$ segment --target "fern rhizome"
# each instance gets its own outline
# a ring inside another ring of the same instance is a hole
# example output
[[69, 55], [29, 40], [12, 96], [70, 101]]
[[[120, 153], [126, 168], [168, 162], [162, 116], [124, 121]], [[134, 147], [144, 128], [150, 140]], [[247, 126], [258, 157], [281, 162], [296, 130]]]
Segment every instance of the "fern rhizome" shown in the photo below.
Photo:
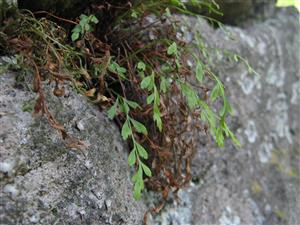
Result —
[[[58, 97], [64, 95], [63, 84], [68, 81], [81, 93], [90, 98], [119, 125], [123, 139], [128, 141], [130, 148], [127, 164], [136, 169], [132, 178], [135, 199], [140, 199], [144, 187], [162, 193], [163, 199], [168, 196], [169, 191], [175, 192], [191, 180], [190, 168], [191, 160], [195, 152], [196, 144], [192, 134], [203, 132], [211, 135], [219, 146], [223, 146], [225, 137], [231, 138], [236, 145], [240, 144], [226, 124], [226, 118], [232, 110], [225, 94], [224, 86], [219, 78], [210, 70], [207, 47], [199, 34], [189, 44], [180, 37], [180, 22], [174, 14], [184, 14], [194, 16], [180, 0], [146, 1], [133, 0], [131, 1], [108, 1], [102, 4], [87, 6], [88, 15], [83, 14], [77, 18], [66, 18], [43, 11], [33, 12], [21, 9], [14, 19], [7, 18], [0, 29], [0, 50], [5, 53], [16, 55], [19, 65], [34, 74], [34, 89], [39, 96], [34, 108], [36, 113], [41, 112], [46, 115], [51, 125], [62, 133], [63, 139], [68, 137], [63, 126], [56, 121], [46, 103], [44, 97], [43, 82], [47, 80], [56, 84], [54, 92]], [[217, 11], [217, 7], [213, 2], [194, 1], [201, 7]], [[82, 143], [78, 140], [73, 146], [79, 147]]]

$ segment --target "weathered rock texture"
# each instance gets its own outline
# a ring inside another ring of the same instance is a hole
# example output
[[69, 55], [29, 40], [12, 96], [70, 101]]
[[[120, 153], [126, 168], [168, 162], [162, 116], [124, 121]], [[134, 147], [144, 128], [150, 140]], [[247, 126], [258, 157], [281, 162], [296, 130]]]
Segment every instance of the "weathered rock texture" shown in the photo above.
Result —
[[51, 86], [45, 85], [47, 93], [47, 103], [54, 116], [64, 123], [70, 135], [80, 138], [88, 147], [83, 151], [67, 149], [65, 145], [57, 131], [50, 127], [47, 121], [44, 117], [33, 116], [32, 113], [26, 112], [34, 102], [36, 94], [15, 84], [15, 74], [1, 74], [0, 79], [0, 196], [0, 224], [70, 224], [74, 225], [78, 224], [140, 224], [145, 210], [142, 203], [133, 200], [126, 157], [126, 145], [121, 141], [118, 128], [83, 97], [71, 90], [67, 96], [59, 98], [52, 94]]
[[226, 27], [234, 39], [228, 38], [221, 29], [215, 30], [202, 21], [189, 18], [185, 18], [187, 26], [183, 26], [184, 34], [180, 35], [188, 40], [192, 38], [196, 31], [200, 31], [208, 44], [235, 52], [248, 59], [253, 68], [258, 72], [260, 76], [249, 73], [244, 63], [229, 61], [224, 57], [216, 57], [214, 68], [224, 82], [234, 109], [234, 116], [231, 122], [231, 126], [236, 132], [243, 147], [237, 150], [229, 141], [223, 149], [219, 149], [200, 138], [198, 151], [192, 166], [194, 181], [190, 187], [179, 192], [179, 201], [170, 200], [163, 212], [158, 216], [152, 218], [151, 224], [202, 225], [275, 225], [284, 224], [293, 225], [300, 224], [300, 118], [300, 27], [298, 18], [287, 11], [281, 11], [273, 18], [262, 23], [245, 29]]
[[253, 20], [255, 17], [255, 20], [261, 20], [269, 16], [274, 14], [275, 10], [275, 0], [215, 0], [219, 7], [218, 11], [222, 13], [222, 14], [217, 13], [208, 11], [206, 8], [200, 5], [196, 2], [190, 1], [186, 4], [188, 9], [196, 13], [202, 14], [205, 13], [210, 17], [213, 17], [218, 20], [226, 24], [238, 25], [245, 24], [249, 22], [249, 20]]

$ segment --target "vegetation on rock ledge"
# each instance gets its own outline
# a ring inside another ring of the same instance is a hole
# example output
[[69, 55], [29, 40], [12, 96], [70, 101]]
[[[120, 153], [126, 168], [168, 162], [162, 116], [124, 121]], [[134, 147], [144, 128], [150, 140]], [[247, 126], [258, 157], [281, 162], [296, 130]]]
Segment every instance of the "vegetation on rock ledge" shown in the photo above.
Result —
[[[184, 4], [177, 0], [151, 1], [131, 0], [133, 1], [108, 1], [109, 3], [86, 5], [87, 15], [83, 14], [76, 20], [65, 18], [44, 11], [32, 12], [22, 9], [14, 19], [6, 18], [0, 30], [0, 49], [2, 53], [15, 55], [22, 68], [28, 70], [34, 75], [33, 90], [39, 94], [34, 109], [35, 113], [42, 113], [46, 115], [51, 126], [60, 131], [64, 140], [69, 137], [63, 126], [53, 117], [47, 105], [43, 88], [44, 81], [55, 82], [54, 95], [64, 96], [64, 82], [71, 82], [78, 91], [89, 98], [107, 112], [109, 118], [114, 119], [120, 127], [123, 139], [128, 141], [131, 148], [127, 163], [137, 169], [132, 179], [134, 186], [134, 198], [139, 199], [145, 186], [162, 193], [164, 199], [170, 191], [176, 191], [190, 180], [190, 163], [196, 147], [194, 138], [188, 138], [191, 132], [204, 132], [213, 136], [219, 146], [223, 146], [225, 137], [231, 138], [235, 144], [240, 144], [226, 123], [226, 118], [232, 111], [221, 80], [211, 70], [209, 64], [211, 60], [207, 46], [198, 32], [194, 41], [189, 42], [180, 37], [180, 23], [172, 13], [178, 13], [196, 16], [186, 8]], [[200, 6], [218, 12], [218, 7], [214, 2], [196, 1]], [[69, 147], [80, 147], [83, 143], [77, 139]], [[243, 59], [237, 55], [232, 54], [234, 60]], [[153, 210], [158, 211], [163, 204]]]

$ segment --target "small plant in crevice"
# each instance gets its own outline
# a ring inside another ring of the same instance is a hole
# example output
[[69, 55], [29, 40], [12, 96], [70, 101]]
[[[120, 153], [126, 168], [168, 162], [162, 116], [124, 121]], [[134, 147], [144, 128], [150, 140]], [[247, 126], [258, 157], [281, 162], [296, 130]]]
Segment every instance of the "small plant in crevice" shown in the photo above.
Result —
[[[210, 134], [219, 146], [223, 146], [226, 137], [231, 138], [234, 143], [239, 146], [239, 142], [226, 123], [226, 117], [233, 112], [226, 95], [224, 86], [219, 77], [212, 72], [209, 61], [210, 48], [204, 44], [200, 34], [196, 34], [196, 40], [189, 44], [177, 37], [181, 24], [171, 13], [180, 13], [196, 16], [185, 8], [185, 4], [175, 0], [151, 1], [153, 0], [142, 1], [136, 0], [126, 4], [113, 1], [109, 4], [104, 4], [94, 8], [90, 15], [81, 15], [77, 22], [62, 18], [55, 17], [61, 24], [59, 25], [43, 17], [37, 18], [30, 12], [21, 13], [18, 20], [8, 22], [0, 30], [1, 38], [0, 49], [6, 49], [8, 53], [20, 55], [23, 60], [22, 66], [34, 73], [34, 89], [39, 96], [34, 108], [34, 112], [41, 112], [46, 115], [50, 124], [62, 134], [65, 139], [68, 135], [64, 128], [52, 115], [46, 104], [43, 81], [55, 82], [54, 94], [64, 96], [63, 87], [65, 82], [71, 82], [78, 91], [92, 100], [107, 112], [108, 117], [116, 121], [120, 127], [122, 138], [128, 141], [130, 148], [128, 164], [136, 169], [132, 179], [134, 184], [133, 189], [135, 199], [140, 199], [144, 187], [160, 192], [164, 201], [170, 191], [175, 192], [191, 180], [190, 165], [197, 146], [197, 137], [199, 132]], [[163, 200], [152, 212], [158, 212], [164, 204]], [[74, 26], [69, 30], [63, 28], [65, 22]], [[77, 140], [71, 146], [81, 147], [81, 140]], [[105, 14], [110, 16], [110, 25], [106, 25]], [[234, 61], [244, 59], [233, 53]], [[202, 5], [211, 8], [214, 4]]]
[[82, 14], [80, 17], [80, 22], [72, 29], [72, 33], [71, 37], [72, 41], [75, 41], [81, 37], [83, 37], [85, 33], [88, 33], [93, 31], [93, 27], [91, 27], [99, 22], [97, 18], [93, 15], [89, 15], [89, 16]]

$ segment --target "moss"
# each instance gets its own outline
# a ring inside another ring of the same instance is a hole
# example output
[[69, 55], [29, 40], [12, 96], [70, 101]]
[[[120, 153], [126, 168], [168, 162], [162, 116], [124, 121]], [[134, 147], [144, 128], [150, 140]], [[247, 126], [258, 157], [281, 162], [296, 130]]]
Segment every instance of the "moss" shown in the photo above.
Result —
[[286, 215], [284, 211], [277, 209], [275, 209], [274, 212], [277, 217], [281, 220], [285, 219]]
[[23, 103], [22, 110], [23, 112], [27, 112], [32, 113], [34, 108], [35, 102], [35, 101], [30, 100], [32, 101], [27, 101]]
[[251, 189], [252, 193], [256, 194], [260, 194], [262, 192], [262, 188], [259, 182], [255, 180], [255, 181], [252, 182]]

